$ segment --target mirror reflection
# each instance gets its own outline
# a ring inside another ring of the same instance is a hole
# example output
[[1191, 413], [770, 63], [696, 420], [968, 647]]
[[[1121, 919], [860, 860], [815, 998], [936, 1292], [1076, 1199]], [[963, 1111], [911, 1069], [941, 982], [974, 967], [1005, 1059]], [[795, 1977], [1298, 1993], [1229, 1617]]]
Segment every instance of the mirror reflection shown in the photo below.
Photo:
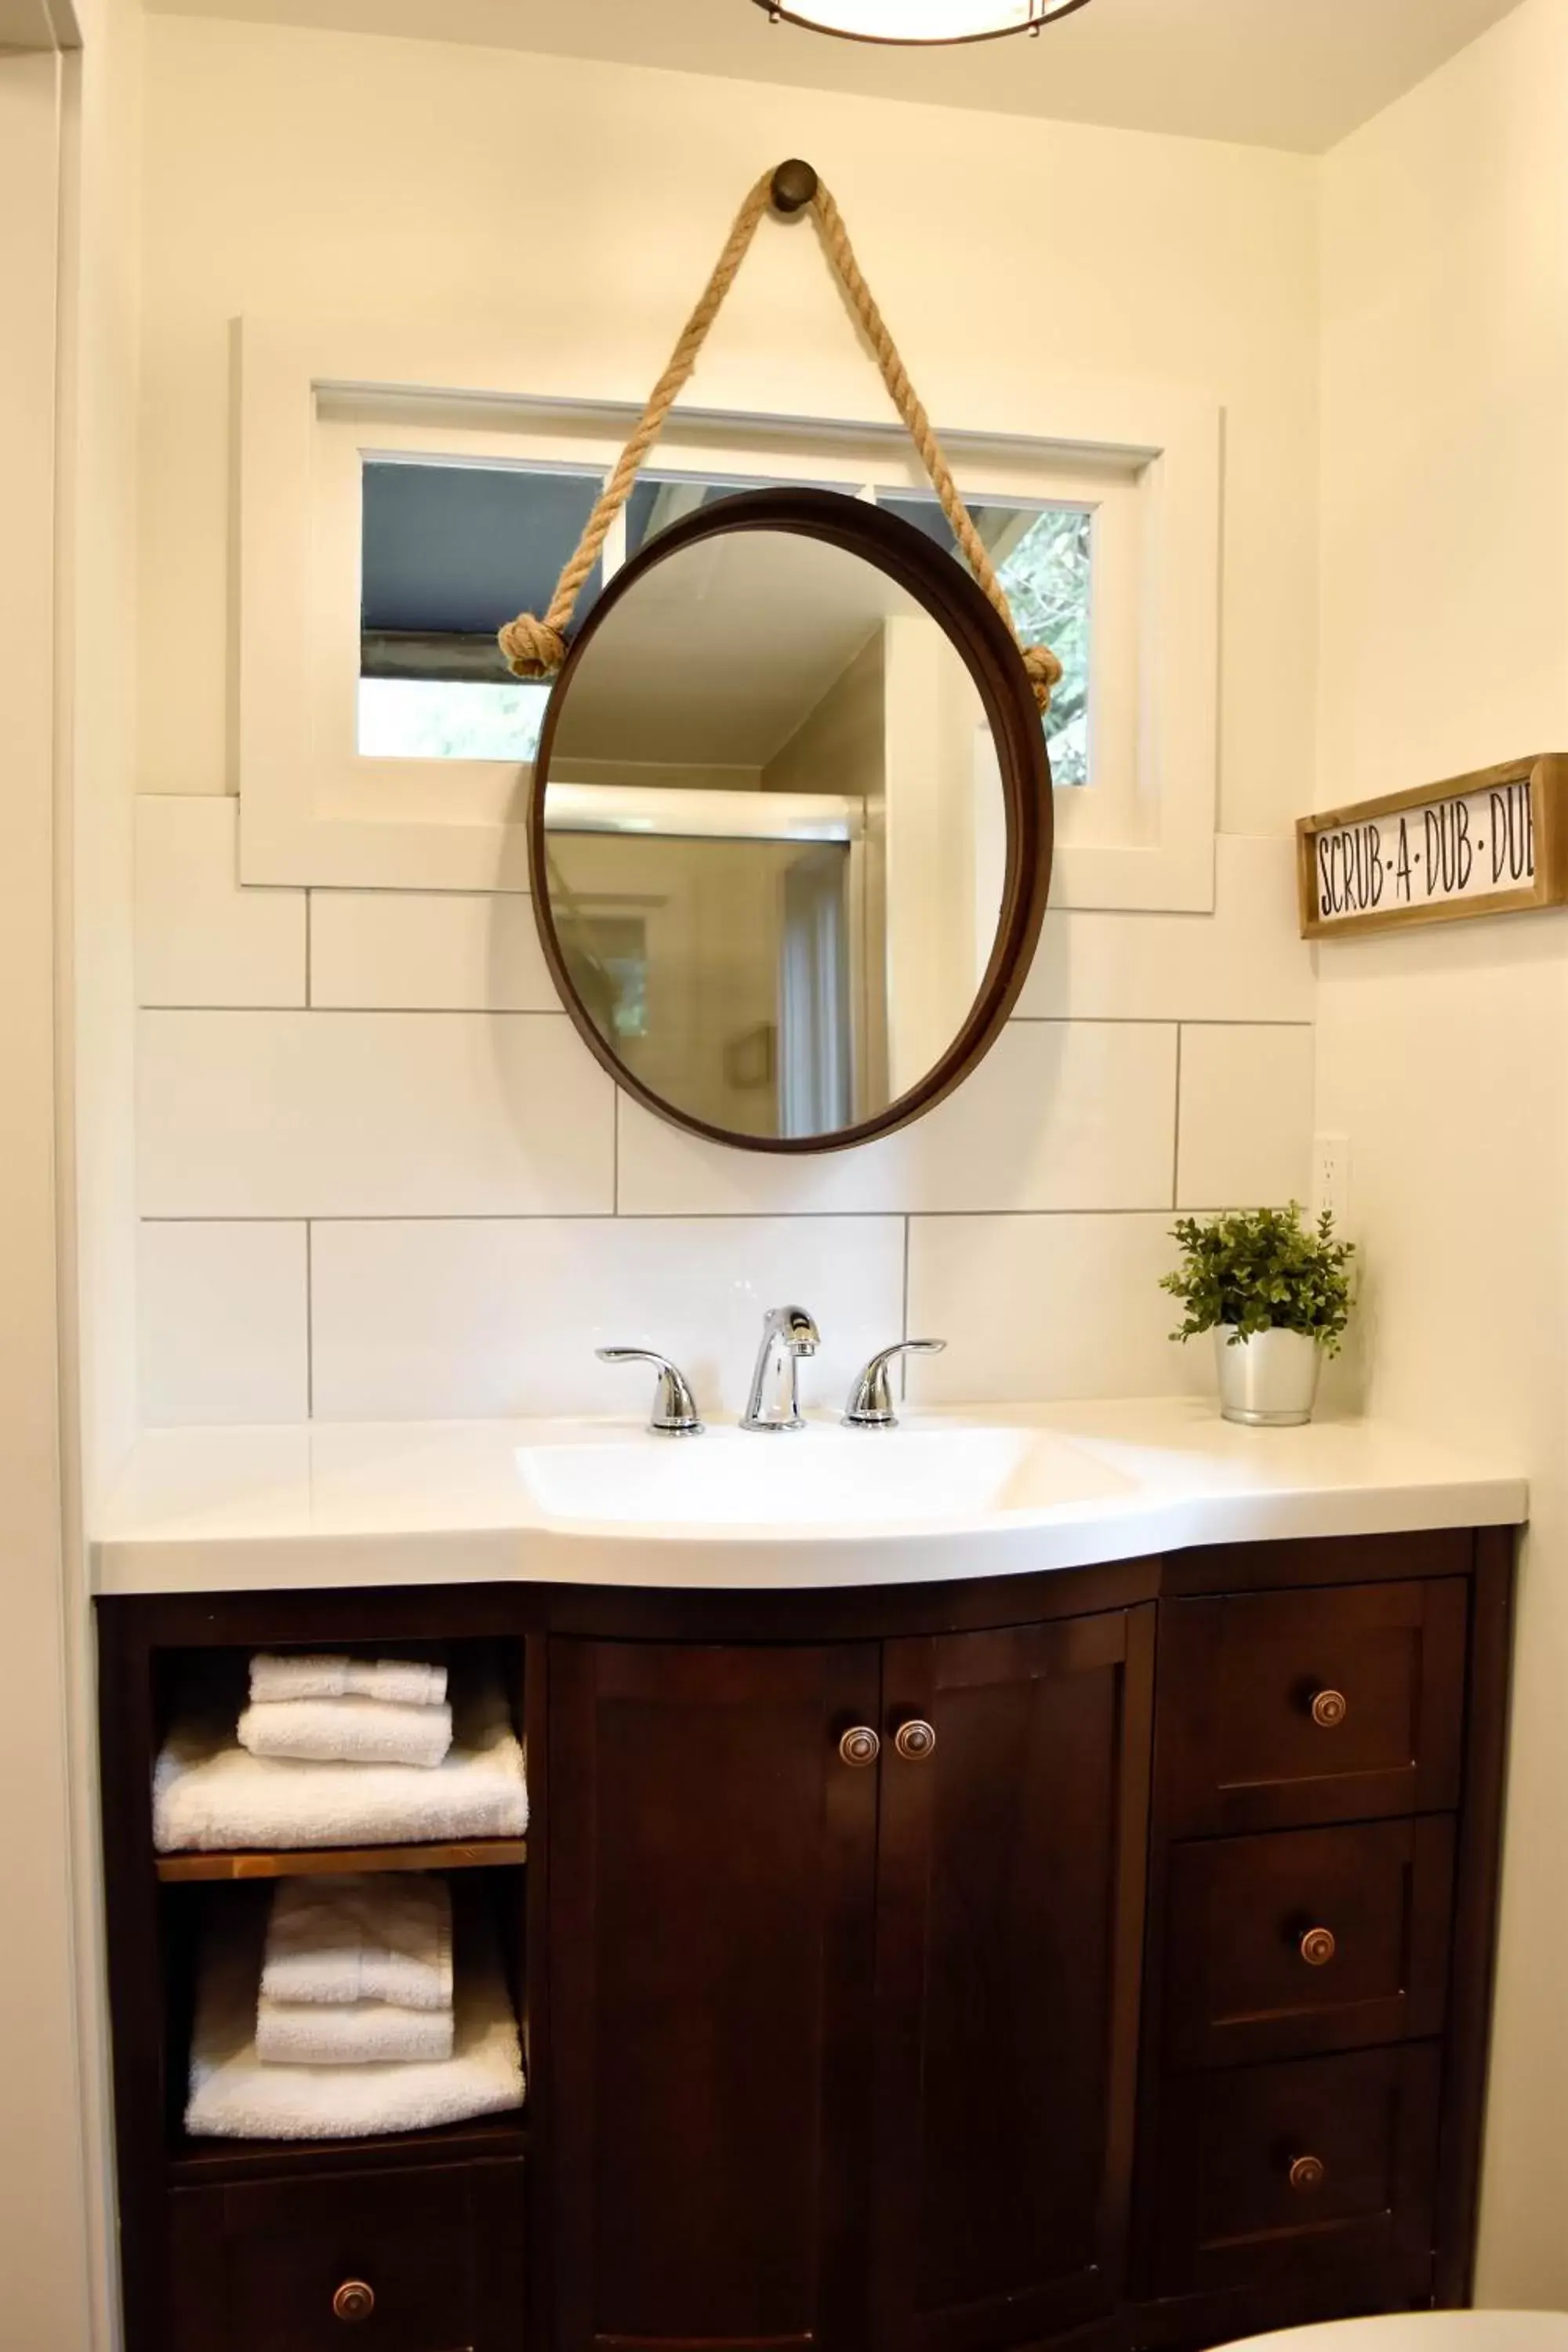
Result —
[[545, 885], [560, 954], [587, 1016], [626, 1070], [680, 1114], [742, 1136], [823, 1139], [877, 1115], [920, 1083], [953, 1044], [978, 996], [997, 936], [1006, 862], [1006, 805], [981, 699], [963, 659], [923, 606], [864, 556], [780, 529], [747, 529], [691, 542], [643, 572], [597, 625], [562, 689], [544, 795]]

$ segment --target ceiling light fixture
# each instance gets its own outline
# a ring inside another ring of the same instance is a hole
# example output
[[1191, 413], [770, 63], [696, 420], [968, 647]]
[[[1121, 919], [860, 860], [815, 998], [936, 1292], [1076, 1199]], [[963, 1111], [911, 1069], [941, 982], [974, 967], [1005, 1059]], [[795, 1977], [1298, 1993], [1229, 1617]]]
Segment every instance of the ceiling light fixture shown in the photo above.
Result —
[[773, 19], [856, 40], [901, 46], [934, 46], [987, 39], [1022, 32], [1038, 33], [1042, 26], [1086, 6], [1088, 0], [754, 0]]

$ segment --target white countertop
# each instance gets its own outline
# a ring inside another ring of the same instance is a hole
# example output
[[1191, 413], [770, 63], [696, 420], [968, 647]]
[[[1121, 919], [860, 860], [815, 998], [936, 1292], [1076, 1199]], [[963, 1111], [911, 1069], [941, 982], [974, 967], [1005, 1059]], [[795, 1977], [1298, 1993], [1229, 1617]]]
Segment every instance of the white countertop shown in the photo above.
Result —
[[731, 1429], [684, 1444], [814, 1449], [774, 1457], [810, 1470], [834, 1447], [897, 1446], [904, 1435], [971, 1430], [1022, 1432], [1061, 1462], [1079, 1465], [1085, 1493], [986, 1509], [983, 1526], [926, 1515], [900, 1524], [715, 1525], [700, 1528], [566, 1519], [545, 1509], [518, 1462], [523, 1446], [668, 1446], [629, 1423], [516, 1422], [301, 1425], [153, 1432], [141, 1440], [93, 1532], [95, 1591], [118, 1594], [531, 1580], [542, 1581], [721, 1589], [890, 1583], [1073, 1568], [1206, 1544], [1522, 1523], [1529, 1505], [1521, 1473], [1376, 1423], [1324, 1419], [1299, 1430], [1254, 1430], [1225, 1424], [1210, 1402], [1161, 1400], [910, 1412], [900, 1433], [845, 1433], [827, 1422], [784, 1437], [745, 1438]]

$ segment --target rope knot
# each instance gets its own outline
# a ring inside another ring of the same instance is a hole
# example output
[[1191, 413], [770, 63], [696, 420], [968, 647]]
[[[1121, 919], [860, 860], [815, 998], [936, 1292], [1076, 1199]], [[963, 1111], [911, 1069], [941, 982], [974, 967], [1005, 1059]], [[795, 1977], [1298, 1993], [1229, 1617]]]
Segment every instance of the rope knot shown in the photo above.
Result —
[[555, 675], [564, 662], [567, 647], [562, 634], [547, 621], [542, 621], [531, 614], [522, 614], [504, 625], [498, 634], [498, 643], [512, 674], [520, 678], [537, 679]]
[[1037, 703], [1042, 714], [1049, 710], [1054, 689], [1063, 676], [1063, 665], [1051, 649], [1044, 645], [1033, 645], [1021, 649], [1025, 667], [1032, 687]]

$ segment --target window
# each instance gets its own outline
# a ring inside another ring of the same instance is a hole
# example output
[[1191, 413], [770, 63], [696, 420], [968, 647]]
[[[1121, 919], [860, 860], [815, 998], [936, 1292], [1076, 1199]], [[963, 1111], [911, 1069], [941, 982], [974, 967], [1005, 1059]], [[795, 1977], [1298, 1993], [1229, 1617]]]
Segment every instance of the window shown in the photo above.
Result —
[[[521, 609], [541, 610], [636, 416], [633, 409], [546, 398], [517, 381], [517, 348], [484, 348], [446, 330], [243, 324], [240, 371], [238, 751], [242, 876], [247, 882], [421, 888], [527, 888], [526, 797], [547, 688], [509, 677], [494, 643], [495, 628]], [[1014, 606], [1021, 637], [1052, 644], [1066, 670], [1046, 724], [1057, 791], [1057, 904], [1197, 909], [1212, 906], [1217, 703], [1219, 411], [1211, 400], [1142, 385], [1033, 383], [1004, 397], [984, 435], [944, 427], [943, 443]], [[678, 411], [609, 535], [578, 613], [632, 554], [691, 509], [742, 487], [808, 484], [879, 502], [951, 546], [950, 531], [901, 426], [886, 421], [868, 381], [875, 425]]]
[[[602, 478], [550, 467], [416, 463], [370, 457], [363, 467], [361, 654], [357, 740], [363, 757], [531, 761], [536, 752], [549, 687], [510, 677], [495, 634], [519, 609], [543, 613], [602, 488]], [[1093, 509], [994, 499], [973, 507], [973, 520], [1011, 602], [1021, 639], [1052, 645], [1065, 668], [1045, 726], [1056, 783], [1081, 787], [1089, 776], [1089, 666]], [[665, 529], [717, 499], [742, 489], [783, 486], [779, 477], [645, 472], [633, 486], [624, 513], [580, 594], [574, 620], [581, 623], [609, 576]], [[938, 499], [868, 483], [820, 485], [882, 505], [963, 559]]]

